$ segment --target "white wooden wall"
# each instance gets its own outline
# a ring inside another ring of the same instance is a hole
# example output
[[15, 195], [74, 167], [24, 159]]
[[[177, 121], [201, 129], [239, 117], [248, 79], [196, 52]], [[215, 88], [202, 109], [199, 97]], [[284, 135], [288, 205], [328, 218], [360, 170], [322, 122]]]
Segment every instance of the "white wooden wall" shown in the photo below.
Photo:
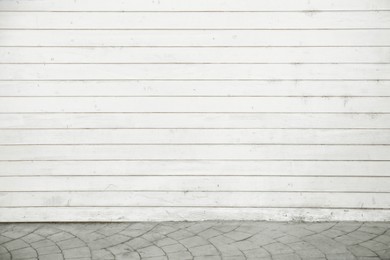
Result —
[[282, 220], [390, 220], [390, 0], [164, 0], [57, 0], [0, 0], [0, 221], [104, 221], [237, 219]]

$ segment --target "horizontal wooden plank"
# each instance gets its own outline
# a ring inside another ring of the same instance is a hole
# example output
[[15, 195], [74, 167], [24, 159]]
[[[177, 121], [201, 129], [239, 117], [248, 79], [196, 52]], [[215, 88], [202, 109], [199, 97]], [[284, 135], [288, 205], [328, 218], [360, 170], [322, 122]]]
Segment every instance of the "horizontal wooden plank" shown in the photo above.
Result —
[[1, 14], [0, 29], [244, 29], [311, 29], [350, 28], [356, 29], [389, 28], [390, 18], [390, 11], [383, 11], [381, 12], [296, 12], [285, 13], [277, 12], [255, 13], [241, 13], [223, 12], [217, 13], [199, 12], [187, 13], [183, 12], [169, 13], [155, 13], [149, 12], [133, 13], [119, 12], [115, 13], [111, 12], [74, 13], [70, 12], [50, 12], [46, 13], [36, 12], [20, 13], [22, 12], [6, 12]]
[[390, 81], [42, 81], [0, 81], [0, 97], [29, 96], [92, 96], [96, 97], [137, 96], [246, 96], [298, 96], [296, 97], [308, 96], [390, 96]]
[[110, 221], [114, 222], [133, 221], [192, 221], [215, 220], [255, 220], [278, 221], [312, 221], [316, 222], [321, 221], [387, 221], [390, 217], [390, 211], [387, 209], [347, 209], [322, 209], [300, 208], [227, 208], [161, 207], [59, 207], [48, 208], [26, 207], [20, 207], [18, 208], [0, 208], [0, 222], [40, 222], [44, 221], [53, 222], [82, 222], [86, 221], [105, 222]]
[[19, 112], [236, 112], [334, 112], [356, 112], [371, 113], [390, 112], [390, 97], [21, 97], [17, 98], [11, 97], [0, 97], [0, 113]]
[[11, 114], [0, 114], [0, 129], [22, 129], [26, 128], [37, 129], [41, 128], [62, 129], [78, 129], [89, 128], [112, 129], [137, 128], [198, 128], [202, 129], [207, 128], [267, 128], [296, 128], [300, 129], [313, 128], [337, 129], [344, 128], [352, 128], [361, 129], [370, 128], [377, 129], [390, 128], [390, 114], [371, 113], [365, 114], [329, 114], [307, 113], [302, 114], [296, 113], [208, 113], [99, 113], [68, 113], [49, 114], [42, 112], [43, 113]]
[[52, 191], [186, 191], [262, 191], [309, 191], [332, 192], [389, 192], [390, 182], [390, 178], [358, 177], [288, 177], [262, 176], [169, 176], [97, 176], [93, 177], [89, 176], [78, 176], [64, 177], [58, 176], [32, 177], [1, 177], [0, 190], [4, 192], [9, 191], [43, 191], [47, 192]]
[[7, 144], [73, 144], [77, 145], [82, 144], [390, 144], [390, 130], [382, 130], [378, 129], [372, 130], [346, 129], [270, 129], [108, 129], [104, 130], [90, 129], [76, 130], [78, 129], [34, 130], [13, 130], [0, 130], [0, 145]]
[[312, 193], [272, 192], [49, 192], [0, 192], [0, 207], [105, 207], [109, 206], [114, 207], [210, 207], [286, 207], [294, 208], [298, 207], [319, 208], [343, 208], [347, 209], [352, 208], [380, 208], [384, 209], [390, 207], [390, 193], [381, 194], [377, 193]]
[[17, 145], [13, 146], [0, 146], [0, 160], [10, 161], [15, 160], [390, 160], [390, 146], [382, 146], [362, 145], [360, 146], [342, 145], [234, 145]]
[[83, 175], [90, 176], [105, 175], [109, 176], [120, 175], [139, 175], [143, 176], [152, 175], [197, 175], [201, 176], [214, 175], [221, 176], [225, 175], [229, 176], [231, 175], [242, 176], [246, 175], [287, 176], [386, 176], [390, 177], [389, 169], [390, 167], [390, 161], [162, 161], [154, 161], [149, 161], [41, 161], [0, 161], [0, 176], [21, 176], [70, 175]]
[[130, 80], [145, 79], [154, 80], [152, 79], [199, 80], [239, 80], [243, 79], [278, 80], [363, 80], [390, 80], [390, 63], [388, 64], [0, 64], [0, 80], [7, 80], [105, 80], [126, 79]]
[[190, 46], [211, 46], [215, 47], [226, 46], [341, 46], [390, 46], [390, 30], [382, 30], [274, 30], [254, 30], [250, 31], [236, 30], [221, 31], [199, 30], [185, 31], [187, 30], [135, 30], [131, 31], [127, 30], [69, 30], [65, 31], [61, 30], [0, 30], [0, 46]]
[[292, 47], [249, 47], [233, 48], [225, 47], [215, 48], [181, 47], [182, 48], [167, 47], [83, 47], [0, 47], [0, 63], [388, 63], [390, 55], [390, 47], [304, 47], [300, 48]]
[[385, 0], [330, 0], [326, 1], [320, 0], [311, 0], [310, 2], [303, 0], [297, 0], [293, 3], [287, 0], [283, 0], [265, 1], [267, 0], [253, 1], [247, 0], [238, 2], [233, 0], [218, 0], [214, 1], [200, 0], [195, 2], [187, 0], [162, 0], [157, 2], [152, 0], [134, 0], [130, 2], [119, 0], [111, 0], [109, 3], [103, 0], [79, 0], [75, 1], [71, 0], [56, 1], [44, 0], [34, 0], [36, 1], [22, 0], [17, 2], [10, 0], [2, 0], [0, 6], [0, 10], [37, 11], [45, 10], [50, 11], [144, 11], [195, 11], [199, 10], [206, 11], [231, 11], [229, 10], [238, 11], [244, 10], [251, 11], [302, 10], [314, 11], [321, 10], [377, 10], [390, 9], [390, 4]]

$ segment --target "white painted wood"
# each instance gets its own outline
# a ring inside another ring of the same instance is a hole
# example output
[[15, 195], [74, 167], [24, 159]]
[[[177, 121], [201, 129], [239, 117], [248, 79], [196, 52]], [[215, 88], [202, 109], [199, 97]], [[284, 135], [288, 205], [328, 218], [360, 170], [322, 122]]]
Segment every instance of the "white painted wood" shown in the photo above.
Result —
[[307, 96], [385, 96], [390, 96], [390, 81], [205, 81], [200, 81], [0, 81], [0, 96], [6, 97], [41, 96], [70, 96], [74, 97], [81, 96], [105, 97], [130, 96], [226, 96], [230, 97], [235, 96], [294, 96], [298, 97]]
[[364, 80], [390, 80], [390, 64], [26, 64], [0, 64], [0, 79], [9, 80], [15, 79], [28, 80], [88, 80], [92, 79], [101, 80], [126, 79], [131, 80], [144, 79], [183, 80], [181, 79], [200, 80], [245, 80], [249, 79], [272, 80]]
[[10, 145], [0, 146], [0, 160], [390, 160], [390, 146], [384, 145], [362, 145], [358, 146], [352, 145], [244, 145], [235, 144], [227, 145], [206, 145], [199, 144], [195, 145]]
[[101, 191], [185, 191], [212, 191], [216, 192], [224, 191], [228, 192], [243, 191], [249, 192], [256, 191], [267, 191], [332, 192], [388, 192], [388, 188], [390, 184], [390, 178], [386, 177], [296, 177], [281, 176], [279, 177], [271, 176], [93, 176], [70, 176], [66, 177], [60, 176], [47, 176], [37, 177], [32, 176], [28, 177], [1, 177], [0, 187], [2, 191]]
[[293, 47], [242, 47], [238, 48], [228, 47], [213, 48], [209, 47], [197, 48], [199, 47], [128, 47], [19, 47], [0, 47], [0, 63], [385, 63], [389, 62], [390, 52], [390, 47], [303, 47], [299, 48]]
[[201, 129], [208, 128], [231, 128], [235, 129], [246, 128], [263, 128], [267, 129], [276, 128], [296, 128], [300, 129], [311, 128], [339, 129], [341, 128], [364, 129], [368, 128], [379, 129], [390, 128], [390, 114], [384, 114], [375, 112], [371, 113], [315, 113], [311, 112], [307, 113], [293, 113], [289, 112], [283, 113], [278, 112], [260, 113], [163, 113], [63, 113], [47, 113], [43, 112], [33, 113], [12, 113], [4, 114], [0, 113], [0, 129], [44, 128], [55, 129], [81, 129], [85, 128], [92, 129], [96, 128], [103, 129], [144, 128], [197, 128]]
[[390, 2], [386, 0], [281, 0], [269, 1], [197, 0], [136, 0], [132, 1], [74, 0], [51, 1], [47, 0], [1, 0], [0, 5], [0, 142], [0, 221], [139, 221], [229, 219], [327, 221], [331, 220], [380, 221], [389, 220], [390, 188]]
[[255, 1], [247, 0], [238, 2], [234, 0], [216, 0], [212, 1], [204, 0], [199, 0], [195, 2], [190, 0], [161, 0], [157, 2], [152, 0], [134, 0], [130, 2], [121, 0], [112, 0], [109, 2], [102, 0], [64, 0], [60, 1], [42, 0], [20, 0], [16, 2], [12, 0], [1, 0], [0, 10], [37, 11], [131, 11], [215, 11], [283, 11], [300, 11], [305, 10], [309, 11], [324, 10], [386, 10], [390, 9], [390, 3], [386, 0], [329, 0], [325, 1], [321, 0], [313, 0], [309, 1], [303, 0], [296, 0], [292, 2], [288, 0], [276, 0], [272, 1], [262, 0]]
[[157, 113], [162, 112], [270, 112], [301, 112], [305, 113], [332, 112], [346, 113], [350, 112], [371, 113], [386, 113], [390, 112], [390, 97], [227, 97], [121, 97], [16, 97], [0, 97], [0, 112], [4, 113], [15, 112], [153, 112]]
[[378, 46], [390, 47], [390, 30], [383, 29], [373, 30], [362, 29], [360, 30], [206, 30], [105, 30], [0, 30], [0, 46], [115, 46], [119, 47], [128, 46], [185, 46], [189, 47], [194, 46], [200, 47], [205, 46], [219, 47], [224, 46], [283, 46], [287, 47], [292, 46]]
[[379, 129], [362, 130], [358, 129], [108, 129], [104, 130], [100, 129], [87, 129], [79, 130], [75, 129], [39, 130], [0, 130], [0, 145], [9, 144], [73, 144], [77, 145], [82, 144], [189, 144], [331, 144], [335, 145], [340, 144], [345, 144], [358, 145], [365, 144], [390, 145], [390, 129], [383, 130]]
[[[40, 207], [105, 207], [109, 206], [116, 207], [138, 207], [142, 206], [151, 207], [242, 207], [278, 207], [295, 208], [300, 207], [323, 208], [343, 208], [347, 209], [354, 208], [389, 208], [388, 200], [390, 199], [390, 194], [370, 193], [326, 193], [284, 192], [117, 192], [107, 191], [103, 192], [9, 192], [0, 192], [0, 204], [5, 207], [27, 207], [31, 206]], [[324, 196], [328, 197], [324, 202]]]
[[143, 161], [34, 161], [0, 161], [0, 176], [47, 176], [56, 175], [77, 176], [97, 176], [101, 175], [110, 176], [133, 175], [138, 176], [157, 176], [162, 175], [183, 176], [208, 176], [212, 175], [221, 176], [229, 176], [233, 175], [238, 176], [252, 175], [265, 176], [372, 176], [385, 176], [390, 177], [389, 169], [390, 165], [390, 161], [254, 161], [218, 161], [212, 160], [206, 161], [186, 160], [188, 161], [165, 160], [147, 160]]
[[0, 29], [118, 29], [268, 29], [328, 29], [332, 28], [343, 29], [352, 28], [354, 29], [389, 28], [390, 20], [390, 11], [383, 11], [381, 12], [279, 12], [267, 12], [263, 13], [247, 12], [217, 12], [211, 14], [207, 12], [177, 12], [173, 13], [167, 12], [154, 13], [148, 12], [141, 12], [137, 13], [133, 12], [97, 12], [88, 13], [60, 12], [50, 12], [46, 13], [36, 12], [6, 12], [1, 14]]
[[283, 221], [387, 221], [390, 217], [390, 211], [386, 209], [337, 209], [333, 208], [327, 209], [297, 208], [246, 208], [186, 207], [53, 207], [49, 210], [45, 207], [20, 207], [12, 208], [6, 207], [0, 209], [0, 214], [4, 222], [35, 222], [42, 221], [55, 222], [90, 221], [94, 222], [99, 221], [103, 222], [110, 221], [114, 222], [137, 221], [141, 219], [145, 221], [192, 221], [215, 220], [250, 220]]

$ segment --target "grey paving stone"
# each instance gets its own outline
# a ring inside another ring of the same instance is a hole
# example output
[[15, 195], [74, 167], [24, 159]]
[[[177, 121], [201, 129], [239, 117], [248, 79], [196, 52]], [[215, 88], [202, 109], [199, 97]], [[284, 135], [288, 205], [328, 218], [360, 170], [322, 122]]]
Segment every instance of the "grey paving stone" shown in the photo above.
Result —
[[193, 256], [187, 251], [180, 251], [182, 252], [169, 253], [167, 254], [169, 259], [172, 260], [189, 260], [193, 259]]
[[140, 254], [142, 258], [150, 257], [161, 256], [165, 255], [164, 251], [160, 248], [156, 246], [152, 245], [153, 246], [150, 246], [137, 250], [139, 254]]
[[76, 258], [89, 257], [91, 256], [90, 249], [87, 247], [83, 247], [79, 248], [67, 249], [62, 251], [65, 258]]
[[123, 223], [64, 224], [0, 224], [0, 260], [30, 259], [43, 260], [65, 260], [69, 259], [80, 260], [184, 260], [218, 259], [222, 260], [260, 260], [264, 259], [281, 260], [287, 259], [318, 260], [363, 260], [390, 259], [390, 223], [359, 223], [355, 222], [307, 223], [296, 223], [221, 221], [216, 222], [208, 221], [204, 222]]
[[24, 241], [28, 243], [32, 243], [44, 240], [46, 238], [42, 236], [37, 234], [31, 233], [21, 238]]
[[164, 252], [169, 253], [184, 251], [188, 251], [186, 250], [188, 249], [181, 244], [178, 243], [176, 244], [164, 246], [161, 247]]
[[192, 236], [192, 237], [181, 239], [180, 242], [182, 244], [186, 247], [188, 248], [200, 246], [209, 244], [209, 242], [203, 238], [202, 238], [198, 236]]
[[359, 245], [356, 245], [348, 247], [348, 249], [353, 255], [363, 257], [373, 257], [377, 256], [376, 253], [369, 249], [365, 247]]
[[30, 247], [29, 246], [27, 243], [20, 239], [15, 239], [17, 240], [14, 240], [7, 242], [1, 245], [6, 248], [10, 251], [22, 248]]
[[62, 260], [64, 259], [62, 255], [63, 254], [51, 254], [49, 255], [39, 256], [39, 260]]
[[275, 243], [263, 246], [264, 250], [265, 249], [273, 255], [286, 254], [290, 254], [294, 252], [291, 248], [281, 243], [277, 242], [278, 243]]
[[24, 248], [11, 251], [12, 258], [14, 259], [31, 258], [37, 257], [37, 253], [36, 252], [33, 248], [29, 247], [28, 248]]
[[218, 255], [218, 252], [216, 248], [212, 245], [208, 244], [209, 245], [205, 245], [197, 247], [196, 247], [189, 249], [189, 250], [193, 256], [214, 256]]
[[67, 240], [75, 237], [69, 233], [65, 232], [60, 232], [55, 234], [54, 234], [47, 237], [50, 240], [56, 242], [66, 240]]
[[35, 248], [35, 249], [38, 253], [41, 257], [41, 255], [54, 254], [61, 253], [61, 252], [60, 248], [56, 245], [52, 246], [46, 247]]

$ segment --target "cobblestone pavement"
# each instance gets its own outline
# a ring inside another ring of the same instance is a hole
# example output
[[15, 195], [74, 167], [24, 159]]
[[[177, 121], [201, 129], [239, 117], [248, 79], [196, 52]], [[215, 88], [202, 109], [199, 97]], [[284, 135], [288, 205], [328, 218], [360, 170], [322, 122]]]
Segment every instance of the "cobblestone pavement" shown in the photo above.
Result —
[[230, 260], [256, 260], [267, 259], [278, 260], [311, 259], [315, 260], [324, 259], [330, 260], [337, 259], [359, 259], [363, 260], [376, 259], [390, 259], [390, 223], [362, 223], [348, 222], [326, 223], [240, 222], [213, 222], [208, 222], [113, 223], [69, 224], [0, 224], [0, 260], [30, 259], [51, 260], [67, 259], [136, 260], [140, 259], [151, 260], [184, 260], [188, 259], [203, 260], [225, 259]]

